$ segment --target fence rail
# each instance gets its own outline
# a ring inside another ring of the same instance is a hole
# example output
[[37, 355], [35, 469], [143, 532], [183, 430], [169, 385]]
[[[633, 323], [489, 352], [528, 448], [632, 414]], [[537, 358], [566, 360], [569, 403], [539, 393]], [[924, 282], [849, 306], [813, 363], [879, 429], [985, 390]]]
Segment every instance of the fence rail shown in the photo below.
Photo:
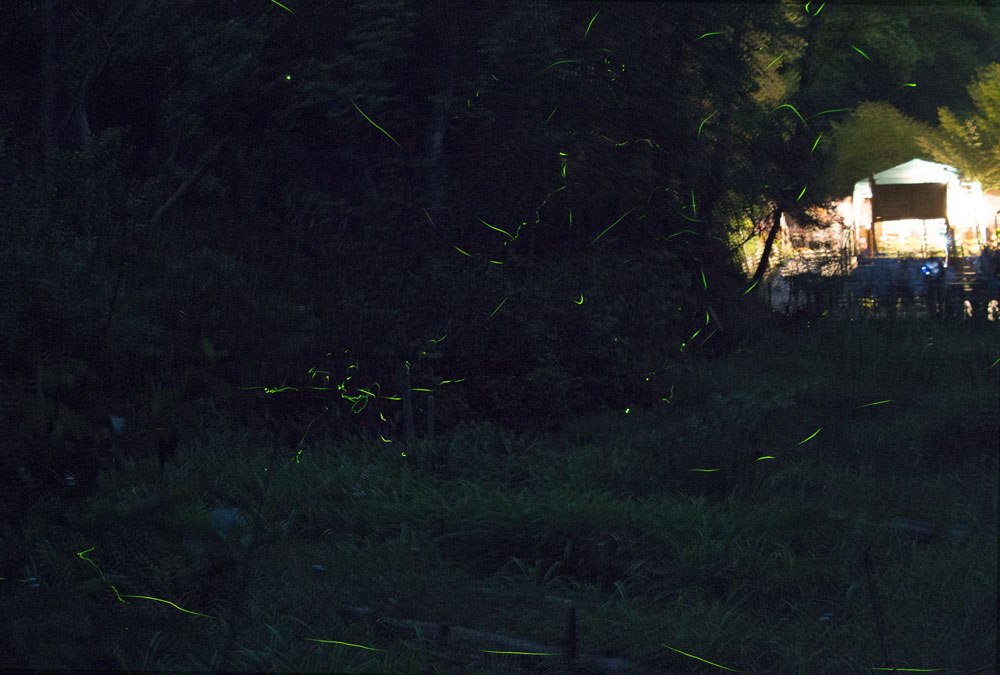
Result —
[[967, 283], [959, 281], [941, 284], [919, 293], [912, 293], [905, 287], [890, 286], [884, 290], [861, 284], [845, 284], [839, 297], [827, 309], [833, 318], [916, 318], [971, 319], [991, 321], [1000, 321], [1000, 293], [989, 291], [985, 283]]
[[810, 271], [776, 277], [778, 295], [772, 297], [772, 308], [786, 313], [817, 317], [825, 313], [832, 318], [885, 318], [908, 317], [915, 318], [970, 319], [1000, 321], [1000, 279], [989, 280], [979, 276], [968, 264], [958, 264], [945, 269], [942, 275], [936, 277], [924, 275], [919, 261], [875, 260], [861, 263], [848, 274], [826, 274]]

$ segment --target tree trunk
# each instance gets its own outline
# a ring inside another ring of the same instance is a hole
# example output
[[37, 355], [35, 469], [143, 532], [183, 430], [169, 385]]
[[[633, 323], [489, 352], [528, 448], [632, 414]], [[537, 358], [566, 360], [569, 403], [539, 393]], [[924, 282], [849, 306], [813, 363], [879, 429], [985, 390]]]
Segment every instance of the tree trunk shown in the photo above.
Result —
[[780, 228], [782, 213], [781, 207], [775, 205], [772, 212], [772, 224], [764, 245], [764, 249], [756, 270], [751, 280], [751, 287], [756, 287], [763, 277], [768, 267], [769, 257], [772, 250], [775, 238]]

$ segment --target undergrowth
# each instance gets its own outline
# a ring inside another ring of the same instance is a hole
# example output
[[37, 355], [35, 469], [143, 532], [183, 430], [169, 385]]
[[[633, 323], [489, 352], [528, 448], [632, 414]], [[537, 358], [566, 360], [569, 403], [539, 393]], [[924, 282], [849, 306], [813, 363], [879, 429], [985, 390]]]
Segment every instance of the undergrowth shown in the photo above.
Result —
[[[102, 474], [98, 491], [82, 500], [67, 491], [47, 492], [32, 504], [20, 533], [5, 522], [5, 667], [117, 667], [148, 670], [275, 670], [357, 672], [514, 672], [523, 666], [515, 656], [488, 655], [460, 637], [441, 645], [420, 626], [445, 623], [549, 645], [566, 645], [566, 603], [573, 605], [579, 651], [622, 658], [638, 672], [708, 672], [713, 668], [688, 655], [747, 672], [844, 673], [879, 667], [938, 668], [970, 673], [995, 659], [998, 343], [996, 332], [926, 324], [909, 327], [847, 323], [821, 327], [799, 341], [774, 334], [725, 358], [677, 369], [671, 402], [569, 420], [556, 433], [515, 432], [472, 420], [439, 437], [418, 439], [405, 449], [379, 442], [320, 443], [293, 450], [273, 437], [209, 426], [188, 437], [162, 472], [153, 459], [132, 461]], [[209, 521], [218, 508], [240, 509], [254, 537], [250, 545], [218, 538]], [[365, 620], [347, 609], [369, 606], [373, 615], [428, 622], [401, 627]], [[537, 655], [542, 672], [562, 672], [564, 660]]]

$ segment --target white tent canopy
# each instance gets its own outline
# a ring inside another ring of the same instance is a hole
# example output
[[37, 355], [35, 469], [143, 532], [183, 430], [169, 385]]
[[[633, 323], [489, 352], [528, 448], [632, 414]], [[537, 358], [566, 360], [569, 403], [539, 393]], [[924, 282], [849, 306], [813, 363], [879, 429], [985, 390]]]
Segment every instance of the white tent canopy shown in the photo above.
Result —
[[[926, 184], [946, 184], [952, 187], [959, 187], [961, 183], [958, 171], [955, 167], [919, 159], [914, 159], [873, 175], [877, 185]], [[864, 199], [870, 199], [872, 195], [868, 177], [855, 183], [854, 190], [855, 202]]]
[[977, 180], [962, 180], [959, 170], [952, 166], [919, 159], [912, 160], [874, 174], [875, 199], [869, 177], [855, 182], [852, 203], [853, 226], [860, 242], [866, 242], [870, 251], [919, 251], [925, 254], [930, 250], [947, 249], [954, 245], [961, 251], [974, 251], [981, 242], [988, 241], [987, 223], [992, 223], [992, 215], [986, 214], [981, 185]]

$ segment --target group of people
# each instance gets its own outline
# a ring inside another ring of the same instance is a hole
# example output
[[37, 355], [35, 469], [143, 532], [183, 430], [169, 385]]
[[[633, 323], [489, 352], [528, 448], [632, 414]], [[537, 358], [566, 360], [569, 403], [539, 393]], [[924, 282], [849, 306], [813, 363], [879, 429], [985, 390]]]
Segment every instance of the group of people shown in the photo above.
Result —
[[987, 244], [983, 247], [976, 266], [976, 279], [980, 288], [967, 295], [954, 296], [952, 287], [957, 281], [953, 266], [947, 264], [947, 260], [929, 258], [921, 265], [918, 276], [922, 277], [922, 291], [917, 291], [916, 286], [909, 286], [909, 261], [904, 259], [900, 264], [893, 276], [891, 300], [896, 301], [901, 300], [903, 305], [909, 304], [912, 300], [915, 291], [922, 294], [927, 308], [933, 316], [945, 315], [956, 298], [963, 299], [968, 313], [987, 312], [991, 301], [997, 299], [1000, 292], [1000, 251], [994, 246]]
[[896, 316], [898, 312], [906, 313], [921, 304], [931, 316], [942, 317], [964, 312], [965, 316], [986, 317], [993, 321], [1000, 320], [1000, 246], [994, 241], [983, 246], [980, 255], [975, 259], [974, 276], [970, 267], [972, 258], [954, 259], [931, 257], [923, 259], [903, 256], [896, 260], [875, 261], [883, 264], [865, 265], [852, 274], [849, 286], [854, 297], [871, 298], [880, 311], [887, 311], [889, 316]]

